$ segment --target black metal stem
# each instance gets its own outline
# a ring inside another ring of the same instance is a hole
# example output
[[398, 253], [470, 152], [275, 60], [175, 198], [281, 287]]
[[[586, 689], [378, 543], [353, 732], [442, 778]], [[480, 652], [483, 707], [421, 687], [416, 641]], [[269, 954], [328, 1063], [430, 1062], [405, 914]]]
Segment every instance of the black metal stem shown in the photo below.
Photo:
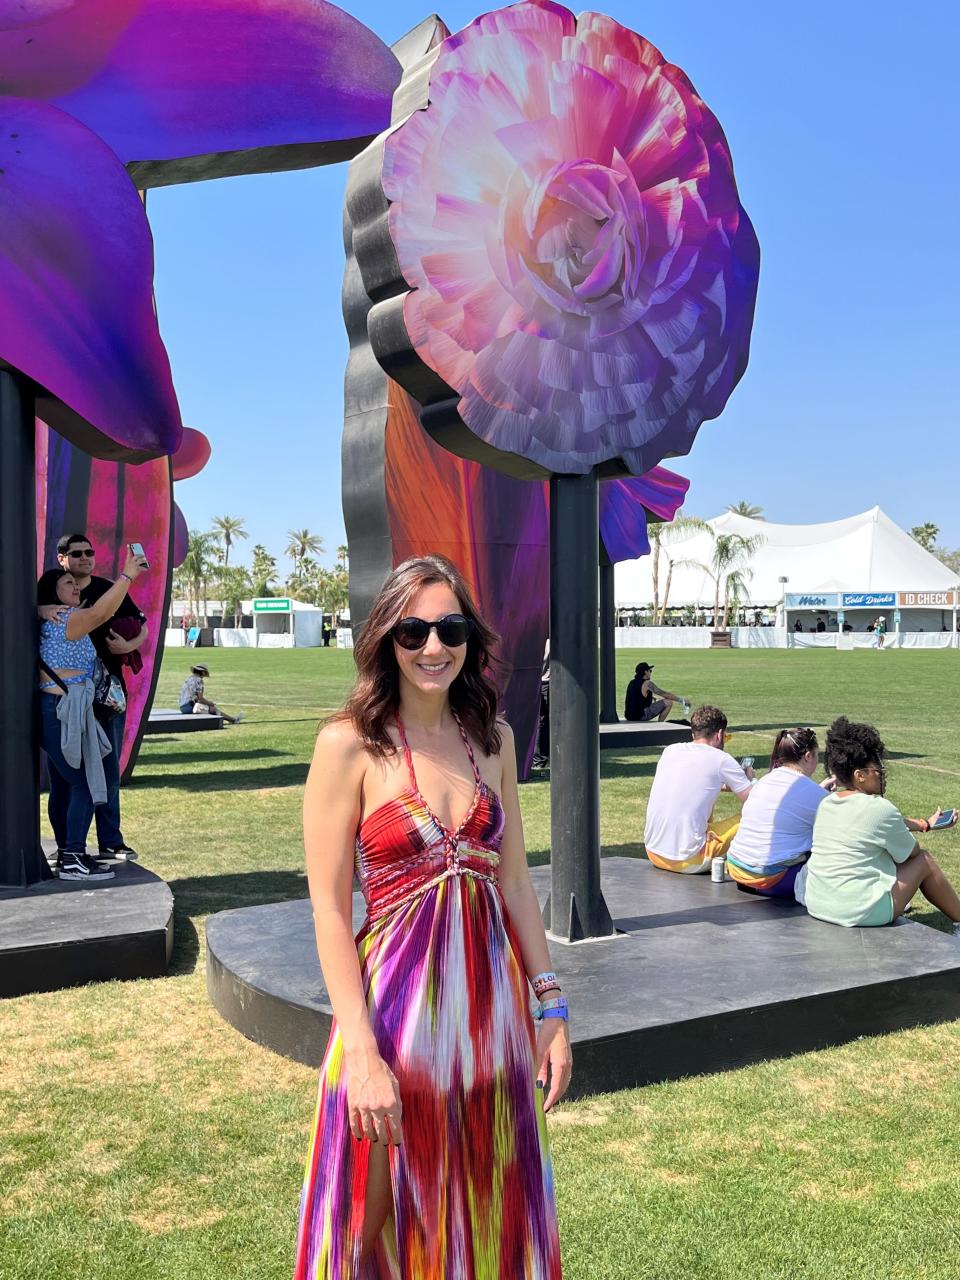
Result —
[[34, 397], [29, 383], [12, 370], [0, 370], [0, 538], [6, 567], [3, 604], [0, 610], [0, 886], [24, 887], [50, 877], [40, 844], [38, 751], [34, 715], [36, 679], [36, 506]]
[[550, 482], [551, 563], [550, 771], [551, 781], [551, 892], [544, 910], [544, 921], [553, 938], [568, 942], [613, 935], [614, 928], [601, 892], [599, 812], [599, 692], [597, 638], [598, 592], [598, 483], [595, 471], [582, 476], [554, 476]]
[[599, 571], [600, 679], [601, 702], [599, 723], [619, 723], [617, 706], [615, 634], [616, 614], [614, 567], [607, 559], [602, 549]]

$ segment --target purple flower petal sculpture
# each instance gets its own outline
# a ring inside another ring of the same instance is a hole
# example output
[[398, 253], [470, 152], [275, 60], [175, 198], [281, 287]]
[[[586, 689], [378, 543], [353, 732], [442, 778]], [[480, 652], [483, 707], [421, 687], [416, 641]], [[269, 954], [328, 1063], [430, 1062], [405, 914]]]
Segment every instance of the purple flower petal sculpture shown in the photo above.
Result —
[[720, 126], [684, 74], [641, 37], [598, 13], [573, 14], [548, 0], [532, 0], [484, 16], [440, 44], [430, 68], [414, 67], [394, 100], [418, 107], [365, 155], [369, 185], [351, 208], [358, 261], [372, 307], [368, 321], [371, 343], [384, 368], [421, 401], [423, 425], [446, 447], [519, 476], [586, 472], [598, 464], [643, 474], [668, 455], [687, 453], [702, 422], [718, 415], [746, 366], [759, 267], [758, 241], [739, 201], [730, 153]]
[[400, 66], [388, 48], [359, 22], [321, 0], [0, 0], [0, 95], [4, 95], [0, 147], [0, 365], [20, 371], [37, 386], [38, 413], [78, 446], [98, 456], [137, 462], [176, 450], [182, 428], [171, 376], [152, 307], [152, 240], [131, 172], [141, 186], [324, 163], [354, 154], [386, 121]]
[[610, 564], [649, 554], [648, 511], [662, 521], [673, 520], [684, 501], [689, 487], [689, 480], [658, 465], [644, 476], [610, 478], [601, 483], [599, 493], [600, 537], [603, 549]]

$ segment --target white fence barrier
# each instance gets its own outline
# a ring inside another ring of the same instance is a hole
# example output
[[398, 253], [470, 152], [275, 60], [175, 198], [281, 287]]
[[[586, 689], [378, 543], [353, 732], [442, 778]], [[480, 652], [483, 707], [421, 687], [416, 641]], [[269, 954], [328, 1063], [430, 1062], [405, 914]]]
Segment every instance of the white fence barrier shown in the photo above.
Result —
[[[620, 627], [615, 629], [615, 643], [617, 648], [710, 648], [711, 631], [710, 627]], [[731, 631], [732, 646], [738, 648], [787, 648], [785, 628], [769, 627], [733, 627]]]
[[[615, 644], [617, 648], [644, 649], [674, 648], [703, 649], [710, 647], [711, 628], [705, 627], [642, 627], [633, 626], [615, 628]], [[732, 627], [731, 640], [733, 648], [838, 648], [838, 636], [836, 632], [817, 633], [789, 631], [782, 627]], [[960, 647], [960, 634], [948, 632], [886, 632], [885, 648], [944, 649]], [[872, 633], [848, 632], [843, 637], [843, 648], [869, 648], [876, 646], [876, 638]]]

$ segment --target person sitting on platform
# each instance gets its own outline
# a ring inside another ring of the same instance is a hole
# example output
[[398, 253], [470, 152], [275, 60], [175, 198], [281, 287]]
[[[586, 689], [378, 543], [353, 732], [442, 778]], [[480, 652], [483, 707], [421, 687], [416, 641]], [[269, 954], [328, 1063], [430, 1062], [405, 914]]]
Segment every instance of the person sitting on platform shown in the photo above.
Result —
[[647, 807], [644, 838], [648, 860], [660, 869], [691, 874], [709, 872], [712, 858], [725, 855], [740, 823], [740, 815], [715, 823], [711, 815], [721, 790], [731, 791], [740, 801], [746, 800], [755, 775], [751, 767], [746, 770], [723, 749], [727, 718], [717, 707], [701, 706], [691, 716], [692, 742], [671, 744], [663, 750], [656, 771]]
[[[41, 669], [40, 724], [41, 744], [49, 762], [51, 780], [48, 813], [57, 842], [59, 876], [66, 880], [112, 879], [114, 873], [104, 863], [86, 856], [86, 840], [95, 807], [108, 803], [108, 786], [102, 759], [113, 751], [110, 740], [94, 716], [94, 675], [98, 656], [90, 633], [114, 616], [133, 582], [144, 569], [144, 562], [130, 553], [116, 582], [89, 608], [80, 608], [80, 588], [74, 574], [62, 568], [48, 570], [39, 578], [37, 595], [39, 607], [57, 606], [57, 611], [40, 625], [39, 654]], [[62, 803], [52, 781], [55, 777], [64, 795]]]
[[681, 695], [662, 690], [651, 680], [652, 665], [641, 661], [635, 667], [635, 677], [628, 683], [625, 699], [625, 717], [627, 721], [643, 722], [655, 720], [665, 721], [676, 704], [680, 703], [685, 711], [689, 709], [689, 702]]
[[199, 663], [192, 666], [190, 675], [182, 684], [179, 697], [180, 710], [182, 714], [207, 713], [220, 716], [226, 722], [231, 724], [240, 722], [243, 718], [243, 712], [239, 711], [236, 716], [232, 716], [223, 711], [204, 695], [204, 678], [210, 678], [210, 672], [207, 664]]
[[928, 832], [942, 815], [939, 809], [928, 819], [906, 819], [884, 795], [886, 786], [885, 747], [876, 729], [870, 725], [850, 722], [843, 716], [833, 723], [826, 738], [826, 769], [836, 776], [837, 790], [820, 804], [814, 825], [811, 856], [796, 878], [795, 897], [817, 918], [844, 926], [878, 926], [890, 924], [904, 912], [918, 890], [953, 923], [953, 935], [960, 935], [960, 898], [932, 856], [917, 844], [913, 832]]
[[727, 867], [731, 877], [743, 891], [771, 897], [794, 899], [794, 884], [799, 871], [810, 855], [814, 822], [818, 808], [833, 785], [832, 777], [818, 785], [811, 780], [819, 764], [819, 747], [816, 733], [810, 727], [779, 731], [771, 755], [771, 771], [754, 784], [744, 804], [739, 827], [727, 855]]

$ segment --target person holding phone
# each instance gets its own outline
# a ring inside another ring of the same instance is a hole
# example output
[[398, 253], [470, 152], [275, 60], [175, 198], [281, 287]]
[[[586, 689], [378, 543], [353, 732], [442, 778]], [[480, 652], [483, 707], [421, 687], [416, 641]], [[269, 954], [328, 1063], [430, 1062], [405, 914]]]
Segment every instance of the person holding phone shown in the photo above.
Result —
[[[816, 733], [809, 727], [779, 730], [771, 750], [770, 772], [756, 781], [744, 803], [739, 827], [727, 854], [727, 868], [731, 878], [742, 891], [763, 896], [794, 900], [794, 885], [801, 868], [810, 856], [814, 823], [818, 809], [835, 782], [829, 777], [818, 785], [812, 778], [819, 765], [819, 746]], [[740, 765], [754, 764], [748, 756]]]
[[58, 872], [62, 879], [81, 880], [109, 878], [114, 874], [104, 864], [86, 856], [86, 840], [91, 818], [107, 802], [106, 763], [114, 753], [108, 734], [95, 718], [93, 679], [98, 655], [90, 636], [118, 610], [129, 588], [142, 571], [142, 562], [130, 554], [118, 579], [90, 608], [81, 607], [81, 593], [74, 575], [64, 568], [46, 570], [38, 584], [37, 604], [43, 617], [39, 634], [41, 743], [49, 761], [50, 788], [48, 811], [58, 844]]
[[[146, 617], [126, 592], [108, 619], [90, 633], [98, 656], [110, 674], [116, 677], [126, 692], [125, 667], [134, 673], [142, 664], [138, 652], [149, 637]], [[125, 710], [104, 726], [112, 751], [103, 759], [108, 801], [95, 809], [98, 849], [102, 856], [122, 861], [133, 861], [139, 856], [127, 843], [122, 832], [120, 806], [120, 766], [126, 719]], [[97, 551], [86, 533], [71, 533], [60, 538], [57, 548], [58, 564], [72, 574], [79, 589], [82, 607], [91, 608], [110, 592], [115, 583], [109, 578], [96, 575]], [[50, 815], [58, 845], [65, 830], [66, 793], [51, 775]], [[134, 559], [142, 571], [149, 567], [141, 543], [130, 543], [122, 550], [125, 557]], [[42, 619], [50, 613], [41, 610]]]
[[647, 805], [644, 835], [647, 859], [658, 869], [686, 874], [710, 873], [713, 857], [726, 856], [741, 819], [739, 814], [722, 820], [714, 819], [713, 809], [722, 790], [729, 791], [742, 802], [747, 801], [755, 775], [752, 766], [743, 767], [725, 750], [727, 718], [719, 708], [701, 705], [691, 715], [692, 742], [669, 744], [660, 755]]
[[960, 898], [934, 858], [914, 840], [914, 832], [928, 832], [935, 825], [954, 825], [957, 813], [936, 810], [929, 820], [904, 819], [899, 810], [885, 797], [887, 775], [884, 763], [885, 747], [875, 727], [841, 717], [832, 724], [826, 739], [826, 769], [836, 777], [837, 789], [820, 804], [814, 824], [811, 857], [796, 878], [795, 896], [814, 917], [840, 925], [865, 927], [888, 925], [904, 912], [918, 891], [953, 923], [952, 933], [960, 937]]

